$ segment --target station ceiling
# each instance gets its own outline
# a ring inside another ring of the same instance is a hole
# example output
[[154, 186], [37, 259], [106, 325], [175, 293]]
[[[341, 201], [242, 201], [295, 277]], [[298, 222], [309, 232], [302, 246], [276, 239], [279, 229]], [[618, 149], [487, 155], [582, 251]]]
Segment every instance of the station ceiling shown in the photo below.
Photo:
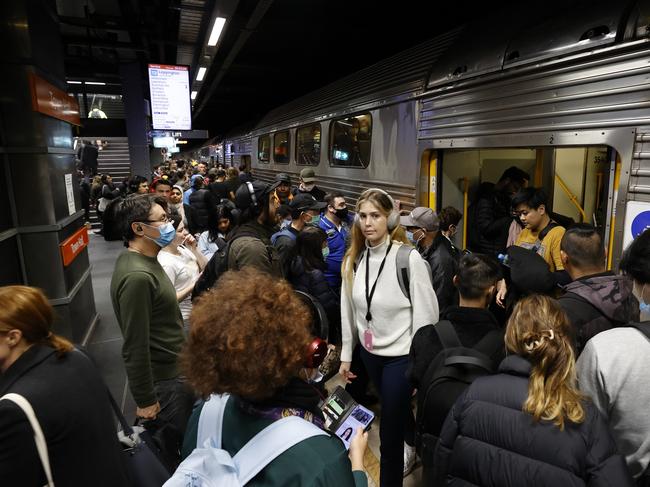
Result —
[[[193, 106], [193, 128], [208, 129], [212, 136], [225, 133], [240, 126], [251, 125], [270, 109], [466, 22], [483, 18], [500, 9], [516, 4], [515, 0], [489, 1], [415, 1], [383, 2], [367, 0], [56, 0], [65, 52], [67, 78], [119, 83], [119, 64], [136, 61], [142, 64], [143, 80], [146, 84], [146, 63], [189, 64], [193, 81], [200, 65], [208, 68], [202, 83], [194, 82], [192, 89], [199, 91]], [[227, 19], [223, 33], [216, 47], [211, 48], [206, 45], [216, 15]]]

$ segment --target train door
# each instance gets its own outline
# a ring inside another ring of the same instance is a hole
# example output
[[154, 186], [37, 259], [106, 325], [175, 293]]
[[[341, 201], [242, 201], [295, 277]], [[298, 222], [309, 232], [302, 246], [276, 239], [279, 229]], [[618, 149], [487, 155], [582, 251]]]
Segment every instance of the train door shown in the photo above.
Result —
[[421, 157], [419, 179], [419, 192], [417, 200], [417, 205], [431, 208], [437, 212], [437, 201], [438, 193], [437, 188], [438, 184], [438, 180], [437, 176], [438, 172], [439, 159], [437, 150], [426, 150]]
[[[548, 196], [549, 208], [565, 226], [575, 222], [586, 222], [596, 226], [611, 250], [611, 238], [615, 184], [613, 178], [616, 161], [615, 151], [607, 146], [585, 146], [581, 147], [550, 147], [463, 149], [452, 149], [434, 152], [437, 160], [438, 188], [437, 201], [440, 208], [453, 206], [463, 214], [463, 224], [456, 237], [456, 244], [467, 249], [468, 234], [476, 229], [467, 227], [469, 211], [473, 201], [477, 199], [481, 191], [487, 191], [498, 182], [505, 169], [515, 166], [530, 174], [529, 185], [544, 188]], [[424, 155], [421, 167], [421, 181], [424, 171]]]
[[249, 155], [242, 155], [241, 158], [241, 164], [244, 165], [245, 165], [245, 172], [249, 173], [251, 169], [251, 156]]

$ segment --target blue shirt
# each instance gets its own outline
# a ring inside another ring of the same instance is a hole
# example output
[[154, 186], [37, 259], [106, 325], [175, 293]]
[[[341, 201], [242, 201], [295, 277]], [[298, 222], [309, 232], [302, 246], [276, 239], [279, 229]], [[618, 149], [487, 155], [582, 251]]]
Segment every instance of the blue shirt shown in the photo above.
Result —
[[341, 286], [341, 269], [343, 258], [345, 254], [347, 246], [347, 241], [350, 231], [350, 226], [354, 216], [349, 213], [347, 221], [342, 221], [340, 231], [323, 213], [318, 226], [325, 231], [327, 235], [327, 241], [330, 252], [326, 259], [327, 269], [324, 273], [328, 283], [334, 290], [339, 290]]

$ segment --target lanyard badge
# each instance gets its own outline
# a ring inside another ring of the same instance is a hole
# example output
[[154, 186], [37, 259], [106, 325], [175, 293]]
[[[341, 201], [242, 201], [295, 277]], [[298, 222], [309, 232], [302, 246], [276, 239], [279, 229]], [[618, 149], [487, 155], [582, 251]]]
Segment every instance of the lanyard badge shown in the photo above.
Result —
[[391, 241], [380, 265], [376, 279], [371, 289], [369, 285], [370, 278], [369, 277], [369, 250], [366, 251], [366, 256], [365, 295], [367, 304], [366, 323], [367, 327], [364, 333], [364, 348], [368, 351], [373, 351], [373, 334], [371, 329], [372, 315], [370, 310], [372, 301], [378, 280], [384, 267], [388, 255], [392, 247], [393, 243]]

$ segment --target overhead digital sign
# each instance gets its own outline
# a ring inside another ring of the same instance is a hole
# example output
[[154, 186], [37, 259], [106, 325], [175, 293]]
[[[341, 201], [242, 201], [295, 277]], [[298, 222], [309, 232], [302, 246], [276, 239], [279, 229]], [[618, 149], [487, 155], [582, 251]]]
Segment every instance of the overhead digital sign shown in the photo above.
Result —
[[189, 68], [185, 66], [149, 64], [148, 69], [151, 103], [152, 124], [155, 130], [191, 130], [191, 112]]

